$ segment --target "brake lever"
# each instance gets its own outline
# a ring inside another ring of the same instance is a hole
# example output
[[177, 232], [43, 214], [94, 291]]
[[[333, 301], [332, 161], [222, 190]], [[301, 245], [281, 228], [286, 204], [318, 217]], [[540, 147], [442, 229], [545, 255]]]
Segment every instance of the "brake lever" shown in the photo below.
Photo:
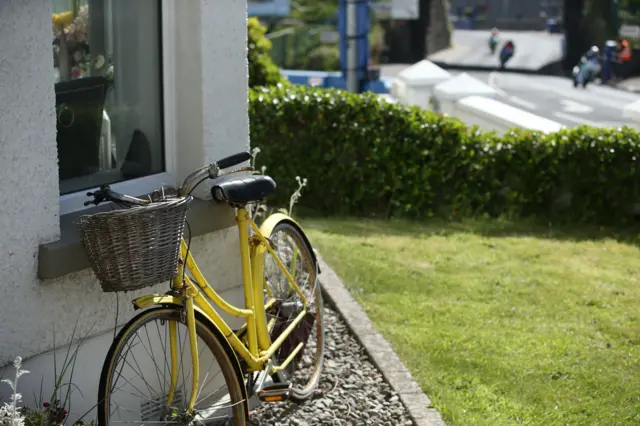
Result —
[[94, 197], [94, 199], [93, 200], [89, 200], [83, 203], [85, 207], [95, 203], [96, 201], [95, 197], [95, 193], [93, 192], [87, 192], [86, 195], [88, 197]]
[[93, 198], [95, 199], [84, 202], [84, 206], [95, 205], [97, 206], [99, 204], [106, 199], [106, 198], [102, 189], [94, 192], [88, 192], [85, 194], [89, 197], [95, 197]]

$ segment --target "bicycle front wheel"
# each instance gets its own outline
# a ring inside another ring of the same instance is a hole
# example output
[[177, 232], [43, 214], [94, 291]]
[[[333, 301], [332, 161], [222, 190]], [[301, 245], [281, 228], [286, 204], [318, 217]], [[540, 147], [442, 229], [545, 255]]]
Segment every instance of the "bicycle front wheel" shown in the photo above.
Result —
[[188, 412], [187, 407], [191, 394], [193, 374], [187, 325], [181, 319], [181, 311], [176, 308], [154, 308], [142, 312], [126, 324], [113, 342], [104, 363], [100, 380], [98, 400], [98, 426], [123, 423], [136, 424], [205, 424], [209, 425], [242, 426], [246, 425], [247, 416], [241, 380], [230, 357], [216, 334], [196, 315], [197, 346], [199, 361], [199, 381], [194, 412]]

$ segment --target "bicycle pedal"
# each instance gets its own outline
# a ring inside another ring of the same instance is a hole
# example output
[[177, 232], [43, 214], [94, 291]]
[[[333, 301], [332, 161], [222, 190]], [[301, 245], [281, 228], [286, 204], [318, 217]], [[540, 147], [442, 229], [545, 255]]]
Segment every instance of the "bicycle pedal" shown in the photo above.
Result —
[[264, 386], [257, 394], [258, 398], [263, 402], [279, 402], [286, 401], [289, 397], [290, 392], [292, 387], [291, 383], [275, 383]]

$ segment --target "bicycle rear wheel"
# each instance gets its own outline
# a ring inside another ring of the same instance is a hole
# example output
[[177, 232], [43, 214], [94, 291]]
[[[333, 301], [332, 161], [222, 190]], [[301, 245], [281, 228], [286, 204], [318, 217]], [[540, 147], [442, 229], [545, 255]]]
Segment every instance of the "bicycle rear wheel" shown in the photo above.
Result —
[[[246, 426], [247, 415], [241, 377], [225, 348], [220, 342], [218, 336], [196, 314], [196, 328], [200, 367], [198, 391], [194, 413], [187, 413], [193, 375], [187, 325], [181, 321], [181, 311], [176, 308], [154, 308], [142, 312], [127, 323], [113, 342], [104, 363], [100, 380], [98, 400], [98, 425], [106, 426], [112, 423], [149, 424], [205, 424], [209, 425]], [[170, 339], [170, 328], [175, 326], [177, 357], [172, 367]], [[176, 374], [175, 386], [171, 403], [169, 403], [172, 371]]]
[[[276, 254], [302, 291], [308, 301], [307, 314], [298, 326], [288, 337], [275, 355], [276, 362], [281, 363], [289, 356], [299, 343], [304, 343], [303, 348], [284, 371], [286, 377], [292, 384], [291, 399], [301, 401], [311, 397], [318, 386], [323, 366], [324, 352], [324, 322], [322, 293], [318, 279], [317, 263], [312, 254], [311, 247], [299, 228], [288, 221], [284, 220], [276, 225], [270, 235], [264, 235], [273, 242]], [[267, 321], [272, 320], [271, 339], [275, 340], [302, 310], [303, 306], [300, 296], [291, 288], [288, 280], [271, 255], [266, 254], [264, 271], [265, 287], [278, 302], [267, 313]]]

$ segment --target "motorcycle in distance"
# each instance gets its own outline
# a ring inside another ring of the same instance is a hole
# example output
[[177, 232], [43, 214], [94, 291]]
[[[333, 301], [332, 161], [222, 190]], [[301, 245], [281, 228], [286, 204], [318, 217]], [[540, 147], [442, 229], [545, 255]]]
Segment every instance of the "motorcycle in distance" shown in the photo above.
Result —
[[510, 40], [505, 43], [500, 53], [500, 69], [504, 69], [505, 65], [513, 56], [515, 52], [515, 47], [514, 42]]
[[499, 40], [499, 34], [497, 28], [494, 27], [491, 32], [491, 34], [489, 40], [489, 45], [491, 53], [492, 54], [494, 54]]
[[577, 65], [573, 67], [572, 73], [573, 85], [575, 87], [581, 86], [584, 88], [591, 82], [595, 80], [600, 73], [601, 68], [598, 48], [595, 46], [591, 48], [589, 52], [582, 57]]

